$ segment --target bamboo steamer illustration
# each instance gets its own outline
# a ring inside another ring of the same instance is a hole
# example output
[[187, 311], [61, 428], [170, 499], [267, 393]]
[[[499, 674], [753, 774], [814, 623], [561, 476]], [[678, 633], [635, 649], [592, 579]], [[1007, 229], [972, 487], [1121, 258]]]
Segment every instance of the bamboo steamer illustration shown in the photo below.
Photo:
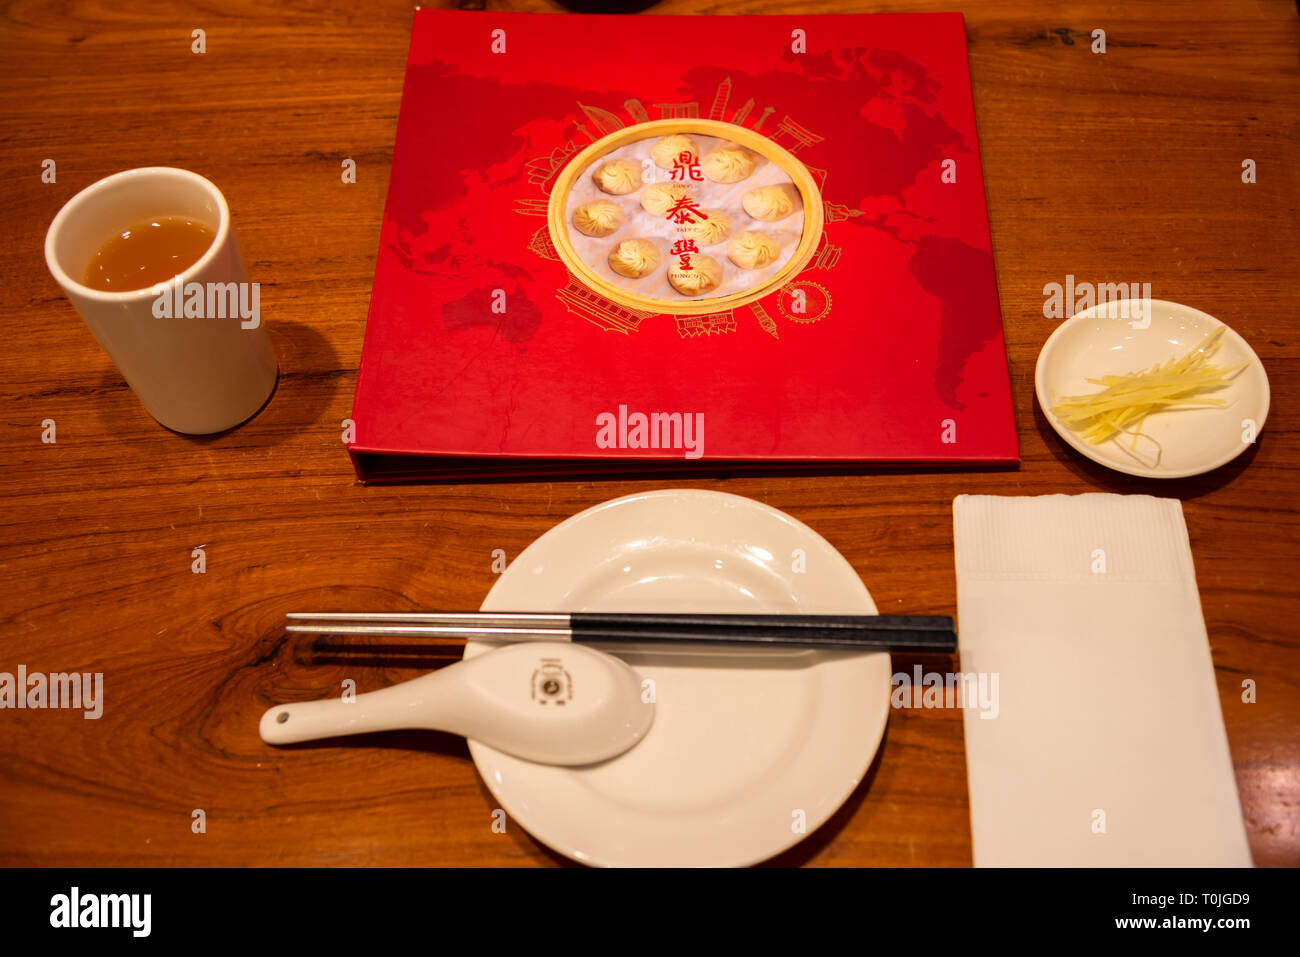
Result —
[[820, 240], [824, 224], [823, 202], [816, 181], [801, 160], [765, 136], [747, 128], [714, 120], [682, 118], [643, 122], [604, 136], [571, 158], [555, 181], [548, 204], [548, 230], [557, 253], [576, 279], [614, 303], [646, 312], [691, 316], [721, 312], [761, 299], [785, 285], [807, 266]]

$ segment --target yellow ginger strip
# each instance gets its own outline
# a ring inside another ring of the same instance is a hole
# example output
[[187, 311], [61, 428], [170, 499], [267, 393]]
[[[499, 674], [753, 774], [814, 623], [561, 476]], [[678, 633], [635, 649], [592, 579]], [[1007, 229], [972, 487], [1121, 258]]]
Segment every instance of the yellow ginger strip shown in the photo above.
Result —
[[1219, 326], [1188, 354], [1128, 375], [1107, 375], [1086, 381], [1105, 387], [1096, 393], [1061, 398], [1051, 411], [1061, 424], [1091, 444], [1099, 444], [1122, 433], [1132, 435], [1135, 450], [1139, 436], [1155, 442], [1140, 429], [1147, 416], [1166, 410], [1223, 407], [1227, 400], [1203, 394], [1225, 388], [1246, 364], [1229, 369], [1208, 364], [1208, 360], [1217, 352], [1226, 326]]

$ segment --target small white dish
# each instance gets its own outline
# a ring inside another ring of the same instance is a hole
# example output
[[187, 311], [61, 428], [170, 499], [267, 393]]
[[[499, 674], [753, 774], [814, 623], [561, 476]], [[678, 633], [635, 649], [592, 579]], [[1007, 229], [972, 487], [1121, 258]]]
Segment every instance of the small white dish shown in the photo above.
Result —
[[1226, 329], [1212, 364], [1228, 367], [1249, 363], [1226, 388], [1209, 394], [1229, 401], [1226, 407], [1160, 412], [1147, 417], [1140, 428], [1161, 447], [1158, 465], [1154, 463], [1153, 444], [1142, 440], [1134, 451], [1131, 437], [1121, 436], [1095, 446], [1090, 444], [1059, 423], [1051, 410], [1061, 397], [1096, 392], [1102, 388], [1086, 379], [1133, 373], [1187, 353], [1223, 322], [1205, 313], [1179, 303], [1147, 299], [1144, 314], [1138, 314], [1138, 301], [1112, 301], [1083, 310], [1061, 324], [1048, 339], [1039, 354], [1035, 375], [1037, 399], [1045, 417], [1062, 439], [1085, 456], [1109, 468], [1132, 475], [1155, 478], [1180, 478], [1204, 473], [1220, 467], [1242, 453], [1263, 428], [1270, 404], [1270, 387], [1261, 361], [1247, 342], [1231, 328]]
[[[743, 866], [759, 862], [792, 847], [825, 822], [854, 791], [872, 761], [889, 717], [890, 659], [888, 654], [805, 649], [724, 650], [656, 645], [639, 649], [606, 646], [654, 684], [655, 724], [640, 745], [599, 765], [565, 768], [529, 763], [471, 740], [468, 745], [480, 775], [509, 818], [551, 848], [579, 862], [601, 866]], [[542, 535], [512, 562], [482, 604], [483, 611], [768, 612], [875, 614], [875, 605], [854, 569], [828, 542], [794, 518], [751, 499], [705, 490], [664, 490], [622, 497], [580, 513]], [[488, 643], [469, 642], [466, 658], [486, 652]]]

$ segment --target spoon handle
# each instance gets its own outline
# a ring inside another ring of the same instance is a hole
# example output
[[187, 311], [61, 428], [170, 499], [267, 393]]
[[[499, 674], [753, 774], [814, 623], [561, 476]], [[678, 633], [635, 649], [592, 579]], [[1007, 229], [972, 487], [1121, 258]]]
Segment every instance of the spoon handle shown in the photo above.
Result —
[[445, 671], [430, 674], [380, 690], [361, 694], [350, 699], [338, 698], [278, 705], [264, 712], [258, 731], [265, 742], [278, 745], [338, 736], [390, 730], [417, 728], [456, 731], [450, 724], [453, 702], [447, 700], [449, 691], [454, 698], [454, 690], [445, 679]]

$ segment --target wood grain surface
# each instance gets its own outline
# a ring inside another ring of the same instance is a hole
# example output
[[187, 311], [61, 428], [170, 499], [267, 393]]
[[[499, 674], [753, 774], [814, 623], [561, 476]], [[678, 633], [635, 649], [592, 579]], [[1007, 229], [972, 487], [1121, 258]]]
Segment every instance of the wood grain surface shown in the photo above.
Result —
[[[663, 482], [621, 480], [360, 487], [339, 438], [350, 412], [394, 138], [411, 18], [410, 3], [78, 3], [11, 2], [0, 13], [3, 353], [0, 494], [0, 670], [104, 672], [104, 716], [91, 722], [78, 711], [0, 710], [0, 865], [499, 865], [564, 863], [513, 824], [494, 834], [491, 799], [459, 738], [410, 732], [277, 753], [256, 736], [259, 714], [276, 701], [335, 695], [346, 676], [365, 690], [418, 675], [429, 660], [318, 654], [282, 632], [285, 611], [310, 609], [459, 609], [477, 607], [493, 582], [492, 549], [514, 557], [539, 534], [586, 506]], [[1257, 865], [1300, 865], [1300, 596], [1297, 399], [1300, 394], [1300, 26], [1293, 1], [1151, 2], [976, 3], [966, 10], [974, 94], [1023, 460], [1018, 470], [696, 478], [671, 483], [732, 491], [783, 509], [822, 532], [859, 571], [882, 611], [955, 614], [951, 499], [961, 493], [1139, 492], [1183, 499], [1240, 795]], [[154, 424], [45, 270], [42, 239], [55, 211], [78, 190], [108, 173], [141, 165], [179, 165], [209, 176], [227, 195], [283, 371], [271, 404], [246, 426], [213, 438], [181, 437]], [[1033, 400], [1034, 358], [1056, 321], [1043, 318], [1043, 286], [1067, 276], [1151, 282], [1155, 296], [1188, 303], [1230, 322], [1261, 355], [1273, 386], [1273, 410], [1258, 443], [1235, 462], [1204, 477], [1160, 483], [1127, 478], [1082, 460], [1052, 434]], [[895, 711], [871, 774], [828, 824], [774, 862], [783, 865], [969, 865], [971, 855], [961, 717], [957, 710]], [[650, 14], [947, 9], [948, 0], [870, 3], [680, 2], [658, 4]], [[356, 159], [357, 184], [340, 183], [341, 160]], [[1256, 160], [1258, 183], [1241, 183], [1242, 159]], [[207, 53], [189, 51], [194, 28], [206, 30]], [[42, 420], [57, 421], [57, 443], [41, 443]], [[206, 574], [191, 573], [191, 551], [205, 548]], [[1107, 31], [1105, 55], [1089, 50], [1094, 28]], [[41, 182], [42, 160], [56, 160], [57, 182]], [[1258, 702], [1242, 703], [1245, 678], [1257, 682]], [[192, 832], [193, 810], [205, 811], [206, 833]], [[559, 11], [536, 0], [508, 9]]]

